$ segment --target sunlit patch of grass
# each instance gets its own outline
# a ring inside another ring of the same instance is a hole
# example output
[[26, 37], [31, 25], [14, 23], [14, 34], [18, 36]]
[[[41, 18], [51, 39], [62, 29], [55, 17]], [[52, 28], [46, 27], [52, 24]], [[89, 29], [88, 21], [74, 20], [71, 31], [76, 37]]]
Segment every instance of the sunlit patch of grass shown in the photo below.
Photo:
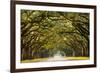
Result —
[[[39, 62], [44, 62], [48, 61], [49, 58], [39, 58], [37, 59], [25, 60], [21, 61], [21, 63], [26, 63]], [[65, 61], [66, 59], [66, 61], [69, 60], [88, 60], [90, 58], [88, 57], [63, 57]]]
[[40, 58], [36, 59], [26, 60], [21, 61], [21, 63], [27, 63], [38, 62], [45, 61], [49, 59], [47, 58]]
[[67, 60], [88, 60], [90, 58], [88, 57], [66, 57]]

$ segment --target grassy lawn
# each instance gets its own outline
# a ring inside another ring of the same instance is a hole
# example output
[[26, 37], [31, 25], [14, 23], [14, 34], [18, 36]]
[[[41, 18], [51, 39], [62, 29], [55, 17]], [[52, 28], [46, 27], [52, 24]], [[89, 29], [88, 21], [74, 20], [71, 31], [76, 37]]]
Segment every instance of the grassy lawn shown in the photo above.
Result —
[[[32, 62], [45, 62], [49, 60], [49, 58], [38, 58], [39, 59], [23, 60], [23, 61], [21, 61], [21, 63], [32, 63]], [[66, 60], [67, 61], [67, 60], [88, 60], [89, 59], [89, 57], [63, 57], [65, 61]], [[52, 60], [52, 61], [54, 61]], [[52, 59], [52, 58], [51, 58]]]

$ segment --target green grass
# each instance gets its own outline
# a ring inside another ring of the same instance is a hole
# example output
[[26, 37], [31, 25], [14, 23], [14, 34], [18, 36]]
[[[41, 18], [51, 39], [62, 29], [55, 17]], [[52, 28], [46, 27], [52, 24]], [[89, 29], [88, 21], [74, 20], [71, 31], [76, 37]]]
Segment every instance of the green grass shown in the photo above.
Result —
[[[39, 58], [37, 59], [26, 60], [22, 60], [21, 63], [26, 63], [39, 62], [44, 62], [48, 61], [49, 58]], [[88, 57], [65, 57], [63, 58], [67, 61], [68, 60], [88, 60], [90, 58]]]
[[36, 62], [45, 61], [49, 59], [47, 58], [40, 58], [36, 59], [26, 60], [21, 61], [21, 63], [29, 63]]
[[90, 58], [88, 57], [66, 57], [66, 59], [71, 60], [88, 60]]

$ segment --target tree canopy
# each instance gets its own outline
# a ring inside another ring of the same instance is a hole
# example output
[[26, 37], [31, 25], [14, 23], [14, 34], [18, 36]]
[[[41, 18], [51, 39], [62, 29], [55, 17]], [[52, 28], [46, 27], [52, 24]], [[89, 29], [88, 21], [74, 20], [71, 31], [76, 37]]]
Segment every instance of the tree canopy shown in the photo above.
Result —
[[21, 10], [21, 60], [31, 59], [42, 58], [50, 57], [54, 56], [55, 53], [57, 53], [57, 51], [61, 51], [65, 56], [84, 56], [82, 57], [86, 56], [89, 57], [89, 13], [85, 13], [71, 12], [64, 12], [52, 11], [48, 11], [30, 10]]

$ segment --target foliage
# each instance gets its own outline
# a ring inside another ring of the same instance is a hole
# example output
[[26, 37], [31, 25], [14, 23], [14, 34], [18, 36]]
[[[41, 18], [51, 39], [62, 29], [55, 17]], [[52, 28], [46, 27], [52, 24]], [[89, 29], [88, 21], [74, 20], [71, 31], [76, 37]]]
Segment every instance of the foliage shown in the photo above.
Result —
[[64, 53], [64, 56], [69, 57], [67, 56], [72, 57], [80, 56], [85, 57], [89, 57], [89, 14], [87, 13], [69, 12], [64, 12], [48, 11], [30, 10], [21, 10], [21, 60], [34, 59], [42, 58], [46, 58], [54, 56], [55, 53], [57, 53], [57, 51], [61, 51], [62, 53], [60, 54]]

